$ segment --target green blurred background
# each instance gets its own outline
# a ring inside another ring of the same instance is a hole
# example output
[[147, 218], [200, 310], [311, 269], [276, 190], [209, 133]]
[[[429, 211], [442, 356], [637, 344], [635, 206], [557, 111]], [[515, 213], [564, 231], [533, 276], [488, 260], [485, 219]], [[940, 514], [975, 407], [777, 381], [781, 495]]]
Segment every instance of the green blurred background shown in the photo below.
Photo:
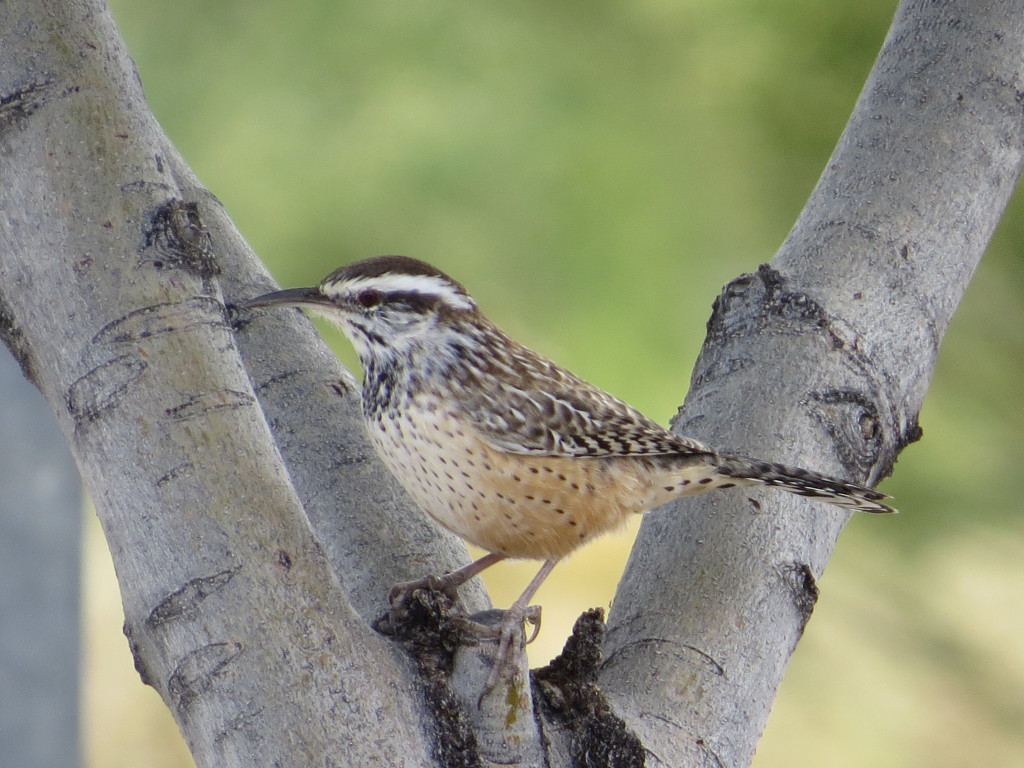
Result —
[[[311, 284], [339, 264], [378, 253], [403, 253], [435, 262], [467, 285], [490, 316], [515, 336], [666, 423], [682, 400], [712, 302], [725, 281], [770, 259], [789, 229], [829, 156], [886, 33], [895, 2], [664, 0], [490, 3], [237, 0], [113, 0], [113, 7], [159, 121], [284, 286]], [[921, 420], [926, 437], [906, 451], [886, 489], [904, 512], [892, 520], [853, 519], [823, 580], [819, 605], [788, 671], [754, 765], [936, 766], [1024, 765], [1024, 530], [1014, 475], [1023, 463], [1024, 410], [1017, 395], [1024, 357], [1023, 201], [1012, 204], [949, 333]], [[138, 682], [123, 636], [117, 590], [98, 528], [92, 523], [87, 552], [86, 746], [88, 766], [189, 766], [191, 761], [158, 697]], [[628, 551], [631, 532], [595, 544], [558, 569], [539, 596], [546, 620], [531, 657], [540, 664], [558, 650], [576, 614], [610, 600]], [[489, 581], [496, 604], [508, 604], [536, 566], [496, 568]]]

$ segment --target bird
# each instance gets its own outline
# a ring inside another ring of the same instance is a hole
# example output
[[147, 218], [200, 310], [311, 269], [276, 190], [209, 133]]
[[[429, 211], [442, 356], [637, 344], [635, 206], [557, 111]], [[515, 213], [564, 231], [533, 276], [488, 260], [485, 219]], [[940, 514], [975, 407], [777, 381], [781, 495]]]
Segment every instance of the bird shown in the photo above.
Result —
[[421, 586], [456, 594], [459, 587], [487, 568], [508, 558], [543, 561], [536, 575], [502, 617], [496, 661], [487, 686], [492, 687], [525, 620], [539, 625], [539, 608], [530, 606], [531, 599], [558, 562], [582, 545], [621, 526], [634, 515], [681, 497], [737, 486], [768, 485], [856, 512], [891, 513], [880, 491], [811, 471], [727, 453], [670, 431], [626, 403], [514, 340], [486, 317], [462, 284], [429, 263], [405, 256], [375, 256], [339, 267], [313, 287], [273, 291], [245, 302], [246, 308], [297, 307], [316, 311], [339, 328], [355, 348], [362, 370], [361, 404], [368, 435], [381, 459], [412, 499], [435, 522], [488, 554], [451, 573], [396, 586], [390, 595], [393, 603]]

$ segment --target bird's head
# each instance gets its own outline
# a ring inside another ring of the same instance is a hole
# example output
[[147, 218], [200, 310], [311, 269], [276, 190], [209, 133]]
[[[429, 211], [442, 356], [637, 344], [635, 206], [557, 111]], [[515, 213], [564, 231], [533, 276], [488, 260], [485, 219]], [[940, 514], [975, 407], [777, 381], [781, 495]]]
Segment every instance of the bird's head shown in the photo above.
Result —
[[459, 283], [438, 269], [422, 261], [402, 256], [378, 256], [344, 266], [325, 277], [316, 287], [288, 289], [265, 294], [246, 302], [246, 307], [294, 306], [317, 311], [340, 328], [350, 340], [364, 364], [383, 355], [397, 353], [414, 346], [429, 346], [428, 341], [439, 336], [438, 327], [477, 312], [476, 304]]

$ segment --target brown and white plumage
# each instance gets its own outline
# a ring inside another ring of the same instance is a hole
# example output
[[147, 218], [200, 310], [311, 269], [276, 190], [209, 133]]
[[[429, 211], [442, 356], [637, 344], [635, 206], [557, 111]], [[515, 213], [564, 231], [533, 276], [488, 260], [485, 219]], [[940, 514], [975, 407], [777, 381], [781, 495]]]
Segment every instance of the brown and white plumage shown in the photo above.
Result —
[[461, 284], [427, 263], [395, 255], [357, 261], [330, 274], [315, 288], [280, 291], [253, 300], [249, 306], [291, 305], [314, 308], [338, 325], [354, 345], [364, 370], [362, 401], [368, 430], [381, 457], [416, 502], [441, 525], [493, 554], [443, 579], [444, 586], [455, 587], [503, 557], [544, 559], [544, 567], [512, 609], [509, 625], [520, 621], [528, 600], [557, 560], [589, 540], [623, 524], [633, 514], [682, 496], [738, 485], [769, 485], [852, 510], [881, 513], [894, 511], [880, 501], [886, 497], [875, 490], [810, 471], [721, 453], [695, 440], [672, 433], [623, 402], [508, 337], [482, 314]]

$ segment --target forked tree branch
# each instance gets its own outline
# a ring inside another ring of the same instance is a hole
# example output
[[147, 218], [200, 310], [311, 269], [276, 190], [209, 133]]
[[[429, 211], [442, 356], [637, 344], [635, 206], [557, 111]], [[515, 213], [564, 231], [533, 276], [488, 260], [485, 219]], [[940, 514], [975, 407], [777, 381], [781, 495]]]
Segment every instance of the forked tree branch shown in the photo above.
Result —
[[[462, 549], [412, 508], [366, 446], [352, 386], [304, 320], [283, 313], [257, 322], [224, 308], [270, 287], [267, 275], [212, 196], [202, 189], [148, 112], [133, 66], [101, 0], [8, 0], [0, 12], [0, 335], [55, 410], [103, 522], [121, 585], [128, 634], [143, 678], [162, 693], [201, 766], [326, 764], [401, 766], [471, 763], [512, 750], [500, 711], [477, 710], [476, 732], [462, 720], [475, 696], [472, 674], [427, 690], [406, 653], [370, 628], [393, 583], [456, 566]], [[1022, 140], [1020, 68], [1024, 41], [1024, 2], [904, 3], [851, 122], [807, 208], [771, 268], [731, 282], [719, 301], [680, 424], [684, 432], [725, 447], [862, 479], [884, 477], [903, 444], [916, 436], [916, 418], [941, 336], [1019, 174]], [[722, 494], [649, 516], [616, 599], [601, 684], [644, 745], [648, 765], [743, 765], [750, 759], [786, 661], [814, 602], [816, 583], [845, 517], [780, 494]], [[569, 765], [580, 738], [526, 718], [519, 732], [521, 764]], [[471, 608], [486, 605], [480, 592], [467, 596]]]

